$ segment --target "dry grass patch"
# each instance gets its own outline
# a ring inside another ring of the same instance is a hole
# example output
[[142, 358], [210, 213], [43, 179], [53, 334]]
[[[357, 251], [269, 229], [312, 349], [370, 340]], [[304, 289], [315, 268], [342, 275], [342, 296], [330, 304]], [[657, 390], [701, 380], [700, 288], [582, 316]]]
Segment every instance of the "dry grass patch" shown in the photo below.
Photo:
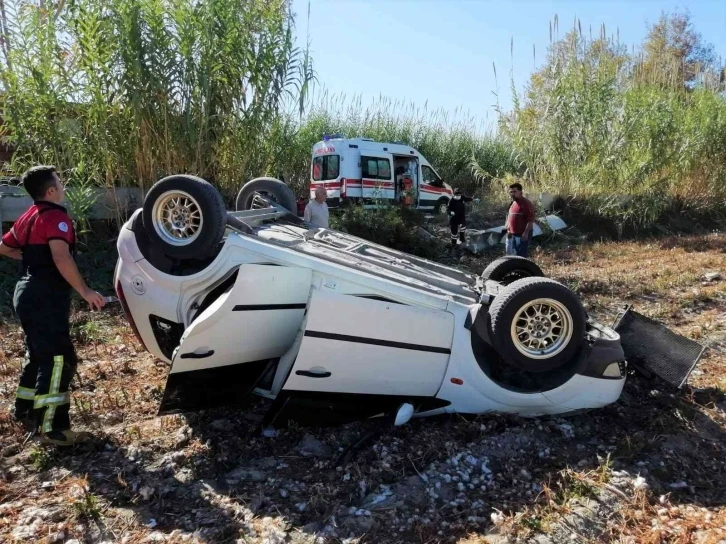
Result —
[[[133, 543], [162, 538], [167, 542], [269, 542], [313, 543], [317, 534], [327, 533], [326, 542], [408, 542], [484, 544], [491, 530], [516, 542], [538, 537], [541, 542], [716, 542], [726, 537], [726, 500], [720, 484], [726, 477], [726, 363], [723, 352], [726, 336], [726, 280], [703, 284], [705, 272], [726, 272], [725, 236], [715, 235], [641, 242], [607, 243], [536, 250], [535, 257], [548, 275], [566, 282], [580, 293], [590, 313], [609, 324], [624, 302], [710, 347], [687, 385], [680, 393], [633, 376], [616, 405], [566, 420], [525, 420], [504, 416], [457, 417], [416, 421], [377, 436], [337, 470], [331, 459], [374, 428], [370, 423], [318, 430], [288, 428], [272, 439], [252, 434], [268, 402], [254, 399], [245, 408], [184, 415], [155, 416], [169, 368], [143, 351], [116, 307], [100, 313], [79, 312], [73, 316], [74, 332], [81, 361], [73, 388], [72, 418], [96, 436], [90, 449], [69, 454], [23, 442], [21, 430], [1, 411], [0, 541], [13, 542], [19, 530], [37, 523], [36, 542], [63, 531], [64, 538]], [[23, 352], [20, 330], [11, 323], [0, 328], [0, 399], [3, 409], [11, 405]], [[468, 455], [487, 459], [491, 475], [472, 473], [472, 481], [459, 480], [451, 458], [464, 465]], [[330, 459], [301, 455], [300, 444], [309, 432], [330, 449]], [[362, 507], [364, 498], [380, 493], [384, 485], [401, 499]], [[468, 267], [480, 273], [487, 259], [468, 259]], [[582, 526], [578, 520], [595, 507], [599, 514]], [[411, 483], [422, 475], [429, 479], [417, 490]], [[565, 437], [560, 427], [569, 424], [576, 437]], [[47, 519], [30, 520], [37, 507]], [[648, 486], [633, 487], [639, 474]], [[243, 476], [229, 480], [237, 468]]]

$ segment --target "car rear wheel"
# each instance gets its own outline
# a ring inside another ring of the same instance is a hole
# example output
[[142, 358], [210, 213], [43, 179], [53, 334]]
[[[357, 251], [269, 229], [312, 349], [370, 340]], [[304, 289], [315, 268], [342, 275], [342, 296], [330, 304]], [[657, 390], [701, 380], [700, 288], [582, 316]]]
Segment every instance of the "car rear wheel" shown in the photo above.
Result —
[[279, 180], [272, 178], [255, 178], [245, 184], [239, 192], [236, 201], [236, 209], [239, 211], [269, 207], [270, 202], [278, 204], [293, 214], [297, 214], [297, 206], [295, 196], [293, 192], [286, 184]]
[[448, 200], [444, 198], [441, 198], [437, 203], [435, 209], [436, 213], [440, 215], [446, 215], [448, 212]]
[[504, 360], [521, 369], [531, 372], [546, 372], [560, 367], [570, 361], [585, 341], [586, 312], [577, 296], [565, 286], [558, 282], [546, 278], [533, 277], [515, 280], [497, 295], [489, 309], [492, 343]]
[[545, 275], [539, 266], [535, 263], [527, 258], [516, 256], [506, 256], [497, 259], [488, 265], [484, 270], [482, 274], [482, 279], [496, 281], [504, 285], [508, 285], [517, 280], [528, 277], [544, 277]]
[[167, 256], [181, 259], [194, 258], [204, 258], [216, 252], [218, 244], [223, 238], [226, 222], [226, 212], [224, 200], [219, 192], [208, 182], [198, 177], [187, 175], [174, 175], [161, 179], [150, 189], [145, 198], [142, 211], [144, 228], [152, 243]]

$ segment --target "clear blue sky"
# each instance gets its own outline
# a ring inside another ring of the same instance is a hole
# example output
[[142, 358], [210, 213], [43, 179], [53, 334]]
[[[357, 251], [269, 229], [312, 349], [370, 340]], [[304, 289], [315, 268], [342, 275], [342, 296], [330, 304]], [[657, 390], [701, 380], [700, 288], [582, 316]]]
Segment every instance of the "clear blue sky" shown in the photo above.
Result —
[[[293, 0], [299, 45], [304, 46], [308, 31], [319, 82], [332, 94], [361, 95], [364, 105], [381, 95], [434, 109], [440, 107], [450, 110], [458, 108], [488, 124], [496, 119], [494, 92], [499, 91], [499, 103], [506, 108], [510, 107], [509, 76], [512, 69], [517, 90], [521, 92], [534, 66], [543, 63], [549, 41], [549, 23], [558, 15], [560, 38], [572, 28], [575, 18], [579, 18], [584, 34], [592, 27], [593, 36], [598, 36], [600, 25], [605, 24], [607, 35], [619, 34], [621, 43], [638, 47], [647, 31], [647, 25], [656, 22], [661, 12], [689, 8], [695, 28], [706, 41], [714, 44], [717, 54], [726, 60], [726, 0], [707, 0], [684, 2], [657, 0], [582, 0], [578, 1], [544, 0], [487, 1], [483, 0], [311, 0], [309, 28], [307, 18], [308, 0]], [[497, 71], [497, 85], [494, 78], [493, 63]], [[513, 39], [513, 56], [509, 51]]]

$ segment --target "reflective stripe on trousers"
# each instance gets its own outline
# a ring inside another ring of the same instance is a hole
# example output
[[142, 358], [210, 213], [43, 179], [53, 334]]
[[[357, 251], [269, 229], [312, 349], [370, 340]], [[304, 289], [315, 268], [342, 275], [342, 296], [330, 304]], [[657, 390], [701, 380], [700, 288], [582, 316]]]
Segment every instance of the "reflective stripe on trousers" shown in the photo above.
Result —
[[57, 406], [70, 403], [70, 396], [69, 392], [60, 393], [60, 387], [61, 377], [63, 372], [64, 360], [64, 356], [54, 356], [53, 361], [53, 367], [49, 391], [48, 394], [36, 396], [34, 402], [34, 408], [39, 409], [46, 408], [43, 417], [41, 430], [44, 432], [51, 432], [52, 426]]
[[16, 398], [25, 400], [34, 401], [35, 399], [36, 390], [30, 388], [19, 386], [16, 393]]

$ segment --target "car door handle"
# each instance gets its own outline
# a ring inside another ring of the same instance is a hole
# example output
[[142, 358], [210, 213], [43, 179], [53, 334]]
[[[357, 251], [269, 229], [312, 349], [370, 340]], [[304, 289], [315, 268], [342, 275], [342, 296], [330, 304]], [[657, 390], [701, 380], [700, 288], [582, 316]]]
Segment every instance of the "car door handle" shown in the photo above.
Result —
[[195, 353], [193, 352], [181, 354], [180, 358], [185, 359], [201, 359], [209, 357], [213, 355], [214, 354], [214, 350], [210, 350], [204, 353]]
[[296, 375], [314, 378], [326, 378], [332, 376], [331, 372], [326, 371], [320, 372], [314, 372], [306, 370], [297, 370]]

